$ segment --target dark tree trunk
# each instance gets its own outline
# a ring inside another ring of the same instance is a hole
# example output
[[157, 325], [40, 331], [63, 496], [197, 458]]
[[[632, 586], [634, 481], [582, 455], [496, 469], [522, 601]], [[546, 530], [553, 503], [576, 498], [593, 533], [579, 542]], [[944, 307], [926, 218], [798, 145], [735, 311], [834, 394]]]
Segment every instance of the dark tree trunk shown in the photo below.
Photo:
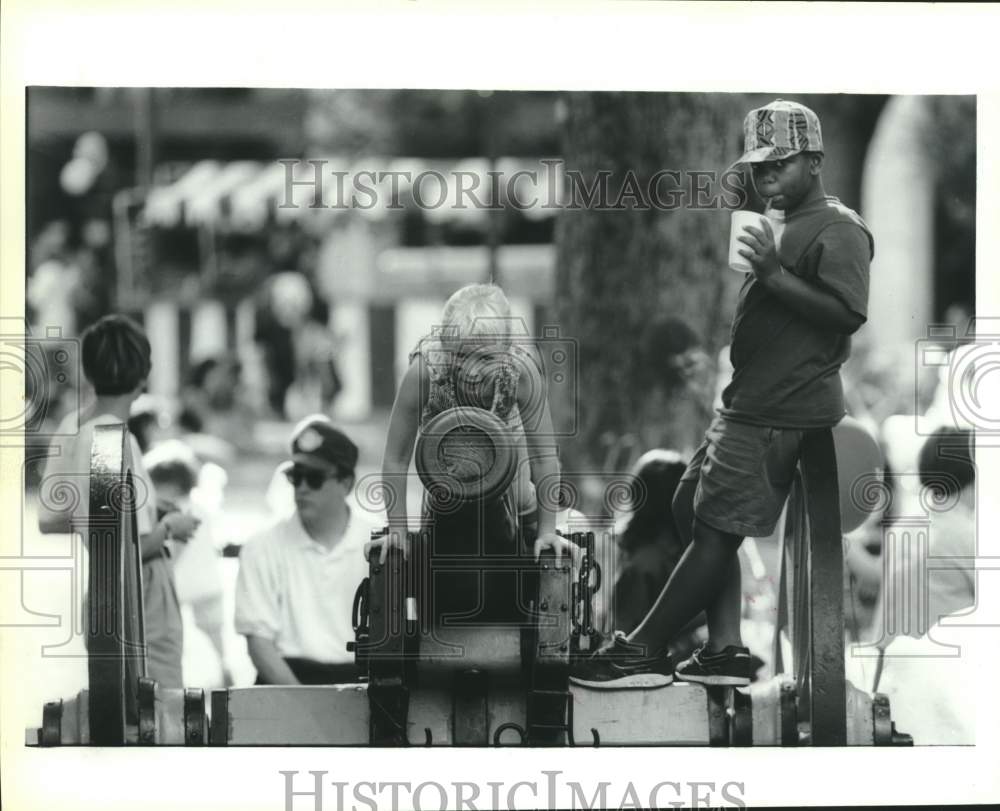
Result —
[[[586, 206], [561, 212], [557, 226], [557, 314], [564, 334], [578, 342], [579, 372], [575, 394], [579, 428], [562, 450], [567, 464], [582, 469], [613, 465], [620, 469], [650, 444], [685, 448], [704, 427], [711, 413], [711, 393], [694, 403], [691, 390], [650, 380], [648, 366], [642, 362], [642, 334], [654, 317], [672, 315], [684, 320], [696, 333], [713, 366], [718, 350], [726, 344], [737, 290], [743, 276], [727, 268], [728, 229], [733, 196], [721, 200], [719, 183], [711, 182], [706, 192], [691, 194], [696, 172], [722, 173], [741, 153], [743, 116], [747, 108], [742, 96], [720, 94], [575, 93], [567, 95], [563, 153], [568, 171], [579, 170], [589, 184], [600, 170], [610, 170], [608, 203], [614, 203], [630, 170], [644, 191], [654, 174], [664, 169], [681, 173], [674, 210], [601, 210]], [[633, 450], [609, 462], [609, 447], [630, 434], [634, 437]], [[573, 403], [554, 402], [555, 420], [565, 423]], [[666, 178], [660, 185], [660, 201], [670, 203], [672, 182]]]

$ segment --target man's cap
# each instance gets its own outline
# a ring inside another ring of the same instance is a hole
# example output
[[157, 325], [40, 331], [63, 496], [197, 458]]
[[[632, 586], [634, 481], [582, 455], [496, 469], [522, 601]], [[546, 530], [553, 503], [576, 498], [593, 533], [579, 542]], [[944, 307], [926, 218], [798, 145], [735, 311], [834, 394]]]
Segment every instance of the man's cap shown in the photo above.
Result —
[[744, 133], [745, 143], [744, 154], [732, 165], [777, 160], [806, 151], [823, 151], [821, 128], [818, 116], [810, 109], [799, 103], [778, 99], [763, 107], [750, 110], [744, 121]]
[[322, 470], [329, 473], [341, 472], [353, 472], [357, 464], [359, 453], [357, 446], [326, 417], [320, 415], [304, 419], [298, 424], [293, 432], [291, 442], [291, 457], [293, 463]]

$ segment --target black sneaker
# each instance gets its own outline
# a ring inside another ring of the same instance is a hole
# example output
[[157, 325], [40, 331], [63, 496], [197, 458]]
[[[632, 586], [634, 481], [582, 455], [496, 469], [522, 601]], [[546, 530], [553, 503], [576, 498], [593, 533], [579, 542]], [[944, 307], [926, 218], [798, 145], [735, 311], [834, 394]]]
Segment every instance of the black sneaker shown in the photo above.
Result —
[[572, 667], [569, 681], [579, 685], [602, 689], [645, 688], [668, 686], [673, 680], [673, 665], [668, 655], [662, 654], [650, 657], [645, 655], [645, 647], [630, 643], [623, 632], [615, 632], [613, 645], [597, 652]]
[[728, 646], [718, 653], [713, 654], [707, 653], [706, 646], [702, 646], [689, 658], [677, 666], [676, 675], [678, 679], [710, 685], [731, 686], [745, 686], [751, 683], [751, 656], [747, 647]]

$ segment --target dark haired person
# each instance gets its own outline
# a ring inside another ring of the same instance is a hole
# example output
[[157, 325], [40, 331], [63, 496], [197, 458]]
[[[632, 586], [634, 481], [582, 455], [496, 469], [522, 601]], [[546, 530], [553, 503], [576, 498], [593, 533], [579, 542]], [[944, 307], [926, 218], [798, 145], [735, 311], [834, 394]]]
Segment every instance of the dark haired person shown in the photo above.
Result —
[[127, 424], [130, 432], [136, 439], [141, 450], [144, 454], [165, 437], [165, 431], [170, 423], [166, 406], [155, 397], [149, 394], [141, 394], [130, 406], [130, 416]]
[[241, 550], [236, 592], [235, 630], [246, 637], [250, 656], [258, 673], [257, 684], [327, 684], [354, 681], [359, 674], [345, 645], [354, 638], [351, 611], [355, 590], [369, 572], [363, 550], [374, 526], [364, 521], [346, 504], [355, 482], [358, 448], [324, 416], [303, 419], [292, 434], [290, 463], [285, 472], [294, 489], [295, 512], [247, 541]]
[[630, 494], [632, 512], [618, 537], [619, 563], [612, 600], [615, 628], [628, 633], [639, 625], [655, 602], [687, 546], [674, 521], [671, 499], [688, 465], [675, 451], [656, 449], [643, 454], [634, 466]]
[[182, 390], [178, 425], [187, 440], [203, 459], [209, 459], [223, 465], [233, 462], [237, 448], [252, 450], [253, 430], [253, 415], [243, 386], [242, 364], [232, 353], [222, 353], [200, 360], [190, 371], [187, 383]]
[[[40, 492], [39, 523], [41, 532], [78, 532], [88, 540], [89, 480], [94, 427], [128, 423], [131, 405], [144, 388], [151, 367], [149, 339], [133, 320], [121, 315], [107, 315], [85, 330], [81, 338], [81, 358], [84, 375], [93, 387], [96, 397], [76, 414], [67, 415], [53, 439], [43, 475]], [[148, 675], [164, 687], [183, 687], [182, 662], [183, 633], [181, 615], [172, 577], [169, 540], [187, 541], [199, 524], [196, 518], [175, 510], [157, 518], [155, 489], [143, 465], [142, 454], [136, 438], [129, 433], [129, 446], [137, 496], [136, 516], [142, 558], [143, 604]], [[57, 497], [69, 487], [74, 496], [68, 500]]]
[[876, 615], [882, 622], [877, 644], [884, 649], [897, 635], [920, 637], [942, 617], [970, 608], [975, 604], [975, 572], [970, 561], [975, 555], [976, 546], [974, 436], [972, 431], [947, 427], [937, 429], [926, 441], [920, 450], [918, 467], [921, 484], [930, 497], [923, 499], [924, 503], [941, 508], [931, 510], [926, 549], [913, 546], [888, 551], [879, 610]]
[[895, 722], [919, 745], [974, 745], [984, 720], [981, 692], [971, 688], [982, 668], [984, 652], [978, 621], [957, 618], [971, 612], [977, 601], [975, 568], [976, 542], [974, 434], [970, 431], [947, 427], [933, 432], [919, 453], [919, 475], [927, 496], [921, 498], [930, 518], [926, 534], [916, 530], [893, 533], [895, 542], [883, 544], [885, 572], [874, 640], [879, 652], [871, 689], [889, 697]]

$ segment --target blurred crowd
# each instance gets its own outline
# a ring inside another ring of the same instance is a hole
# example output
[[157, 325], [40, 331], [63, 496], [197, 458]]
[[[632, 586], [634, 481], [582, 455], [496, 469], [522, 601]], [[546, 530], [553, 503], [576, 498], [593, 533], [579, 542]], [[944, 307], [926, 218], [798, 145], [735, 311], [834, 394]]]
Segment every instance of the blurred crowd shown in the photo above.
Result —
[[[252, 442], [254, 423], [259, 420], [292, 421], [312, 412], [330, 413], [342, 388], [337, 359], [340, 338], [330, 326], [330, 305], [317, 290], [314, 280], [306, 272], [288, 270], [272, 273], [254, 297], [254, 329], [251, 340], [228, 350], [188, 358], [175, 396], [144, 396], [135, 404], [136, 425], [146, 432], [168, 429], [198, 436], [196, 442], [216, 446], [213, 454], [231, 458], [235, 449]], [[46, 434], [70, 411], [94, 396], [87, 380], [80, 376], [75, 350], [66, 363], [56, 353], [78, 339], [84, 329], [110, 310], [109, 276], [88, 229], [76, 237], [67, 222], [55, 221], [45, 227], [35, 242], [26, 290], [28, 333], [35, 339], [26, 346], [26, 384], [28, 433]]]
[[[965, 571], [932, 574], [930, 609], [886, 626], [890, 602], [904, 585], [886, 586], [886, 577], [905, 578], [898, 549], [887, 562], [883, 547], [896, 521], [922, 515], [928, 520], [931, 557], [974, 555], [974, 471], [969, 430], [956, 426], [947, 400], [950, 359], [914, 380], [913, 347], [878, 353], [862, 347], [844, 373], [851, 411], [877, 440], [884, 459], [882, 473], [887, 493], [861, 525], [846, 535], [845, 600], [847, 643], [870, 643], [884, 650], [899, 636], [922, 639], [939, 616], [974, 604], [974, 584]], [[166, 403], [143, 392], [146, 374], [140, 374], [128, 399], [128, 425], [156, 494], [157, 515], [188, 514], [198, 522], [176, 550], [173, 571], [177, 598], [189, 635], [185, 662], [198, 682], [208, 685], [245, 681], [268, 660], [252, 655], [252, 669], [235, 633], [235, 561], [242, 539], [227, 528], [226, 488], [230, 473], [241, 463], [258, 416], [245, 405], [240, 360], [223, 354], [196, 363], [176, 403]], [[598, 605], [596, 625], [602, 634], [631, 629], [647, 612], [685, 549], [669, 507], [702, 421], [708, 421], [729, 374], [722, 351], [716, 369], [690, 329], [679, 319], [668, 318], [651, 325], [646, 341], [651, 384], [660, 402], [676, 403], [670, 421], [670, 444], [646, 426], [648, 449], [630, 462], [630, 495], [615, 513], [616, 531], [608, 537], [614, 548], [598, 548], [597, 556], [612, 575], [608, 598]], [[264, 319], [257, 337], [265, 336], [274, 357], [267, 365], [284, 373], [269, 380], [268, 399], [276, 412], [285, 413], [298, 387], [296, 410], [323, 412], [337, 393], [333, 340], [319, 319], [309, 322], [316, 305], [308, 284], [298, 274], [279, 274], [270, 290], [273, 320]], [[321, 493], [326, 484], [322, 450], [328, 440], [354, 445], [319, 412], [289, 432], [289, 454], [269, 481], [259, 482], [259, 494], [274, 522], [287, 521], [306, 504], [302, 497]], [[772, 675], [777, 601], [772, 568], [762, 558], [775, 552], [778, 538], [750, 539], [744, 546], [744, 633], [756, 658], [757, 678]], [[350, 495], [357, 449], [349, 461], [333, 456], [341, 502]], [[673, 645], [678, 656], [691, 651], [704, 639], [704, 628], [696, 621]], [[588, 516], [567, 502], [558, 522], [562, 530], [587, 528]], [[362, 564], [338, 559], [352, 580]], [[309, 627], [309, 608], [290, 622]], [[873, 690], [881, 674], [864, 674]], [[694, 416], [690, 420], [677, 418], [678, 408]], [[107, 398], [90, 383], [98, 403]], [[340, 602], [354, 595], [345, 584]], [[93, 413], [84, 398], [80, 415]], [[920, 492], [929, 487], [935, 492], [929, 501]], [[936, 511], [926, 505], [945, 504], [947, 509]]]

